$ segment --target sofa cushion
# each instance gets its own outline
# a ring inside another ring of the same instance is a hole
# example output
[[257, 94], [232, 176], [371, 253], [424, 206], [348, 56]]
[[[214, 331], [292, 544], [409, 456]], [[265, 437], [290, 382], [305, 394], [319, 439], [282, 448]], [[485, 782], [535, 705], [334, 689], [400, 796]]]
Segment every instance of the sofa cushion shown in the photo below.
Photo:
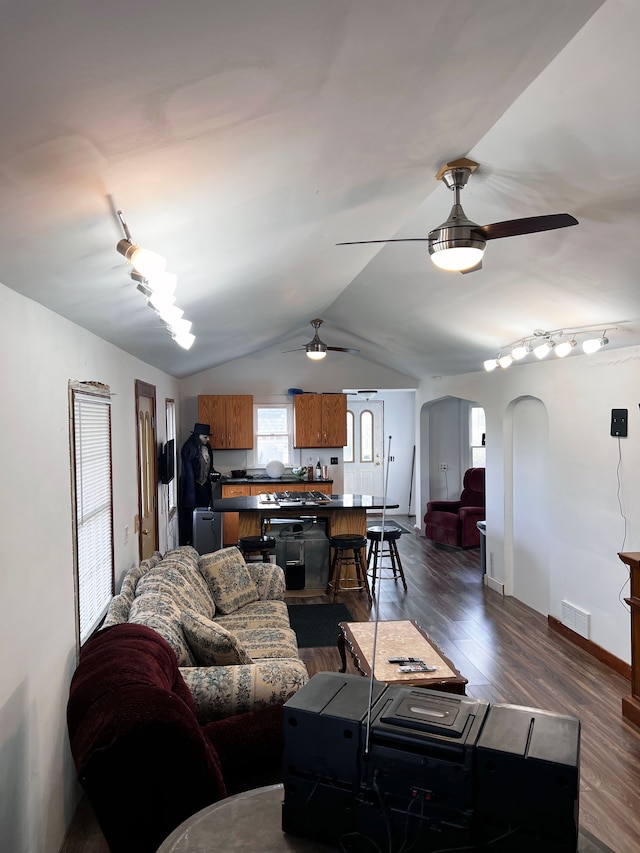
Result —
[[297, 657], [286, 659], [278, 658], [255, 662], [250, 665], [229, 666], [187, 667], [180, 670], [183, 677], [194, 698], [199, 722], [204, 723], [252, 710], [266, 705], [284, 703], [306, 683], [309, 677], [304, 663]]
[[169, 643], [175, 654], [179, 666], [193, 666], [195, 662], [182, 630], [181, 615], [181, 609], [170, 594], [165, 591], [148, 591], [143, 595], [135, 598], [131, 606], [128, 619], [129, 623], [144, 625], [154, 630]]
[[258, 591], [251, 577], [246, 564], [240, 552], [237, 547], [229, 547], [209, 554], [201, 555], [198, 562], [200, 572], [205, 579], [211, 592], [217, 610], [224, 615], [238, 610], [244, 606], [259, 599]]
[[215, 621], [236, 635], [240, 630], [248, 630], [254, 628], [290, 628], [290, 622], [287, 608], [285, 603], [281, 601], [257, 601], [246, 605], [239, 611], [227, 615], [217, 614]]
[[198, 665], [235, 665], [252, 663], [252, 659], [245, 649], [241, 641], [234, 634], [215, 622], [192, 610], [185, 610], [182, 614], [182, 625], [184, 634]]
[[299, 654], [295, 632], [290, 628], [266, 628], [262, 627], [238, 631], [238, 638], [253, 660], [259, 659], [292, 658]]

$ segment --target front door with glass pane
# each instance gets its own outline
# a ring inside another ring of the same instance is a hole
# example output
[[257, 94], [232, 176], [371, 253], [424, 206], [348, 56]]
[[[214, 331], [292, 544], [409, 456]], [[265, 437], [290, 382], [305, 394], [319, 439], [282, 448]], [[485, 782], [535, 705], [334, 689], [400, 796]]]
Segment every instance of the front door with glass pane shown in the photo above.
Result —
[[383, 401], [348, 401], [348, 443], [343, 452], [344, 468], [344, 492], [348, 494], [366, 494], [383, 496], [384, 492], [383, 437], [383, 422], [384, 406]]

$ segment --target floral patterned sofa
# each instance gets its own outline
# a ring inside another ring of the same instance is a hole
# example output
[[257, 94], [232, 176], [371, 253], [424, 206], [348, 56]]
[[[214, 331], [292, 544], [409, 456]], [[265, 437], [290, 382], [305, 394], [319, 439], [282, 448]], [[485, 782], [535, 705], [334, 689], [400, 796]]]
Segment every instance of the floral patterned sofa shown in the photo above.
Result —
[[181, 546], [162, 555], [158, 552], [125, 574], [120, 593], [112, 599], [103, 627], [129, 623], [147, 626], [164, 638], [174, 651], [181, 674], [195, 701], [198, 720], [201, 724], [253, 710], [271, 704], [282, 704], [309, 680], [306, 667], [299, 657], [295, 633], [291, 629], [284, 599], [285, 581], [282, 569], [270, 563], [246, 563], [238, 549], [232, 546], [203, 556], [190, 546]]

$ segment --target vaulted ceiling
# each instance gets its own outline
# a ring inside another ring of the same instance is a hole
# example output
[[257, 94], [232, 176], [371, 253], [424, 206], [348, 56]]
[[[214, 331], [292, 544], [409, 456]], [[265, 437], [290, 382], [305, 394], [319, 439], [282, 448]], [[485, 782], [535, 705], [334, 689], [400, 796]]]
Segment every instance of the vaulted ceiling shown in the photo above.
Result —
[[[533, 330], [602, 326], [614, 347], [640, 343], [640, 300], [638, 287], [640, 63], [636, 57], [640, 17], [638, 0], [195, 0], [188, 2], [12, 0], [2, 3], [0, 114], [0, 281], [166, 372], [182, 377], [256, 351], [299, 347], [312, 337], [311, 318], [324, 318], [320, 336], [328, 345], [358, 347], [361, 357], [418, 378], [480, 370], [484, 359]], [[448, 217], [453, 195], [434, 176], [444, 162], [462, 155], [480, 163], [461, 199], [468, 217], [480, 223], [565, 211], [580, 220], [577, 227], [489, 242], [482, 270], [466, 275], [437, 270], [423, 242], [336, 247], [342, 241], [424, 236]], [[130, 278], [131, 269], [114, 247], [123, 234], [115, 209], [122, 209], [134, 241], [165, 256], [178, 279], [177, 301], [197, 340], [188, 352], [175, 345]]]

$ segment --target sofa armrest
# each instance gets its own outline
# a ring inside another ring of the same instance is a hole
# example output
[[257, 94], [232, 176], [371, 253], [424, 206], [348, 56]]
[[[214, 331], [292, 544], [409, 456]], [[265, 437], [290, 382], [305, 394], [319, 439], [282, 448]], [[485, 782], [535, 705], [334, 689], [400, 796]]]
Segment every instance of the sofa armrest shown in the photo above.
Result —
[[192, 694], [196, 705], [198, 721], [202, 724], [249, 711], [272, 704], [283, 704], [308, 681], [308, 673], [303, 662], [295, 657], [282, 659], [262, 660], [251, 664], [231, 666], [201, 666], [180, 668], [180, 672]]
[[250, 575], [257, 588], [260, 600], [284, 600], [286, 587], [285, 580], [285, 575], [283, 569], [274, 564], [268, 563], [248, 562], [247, 566]]
[[467, 506], [461, 508], [459, 515], [461, 528], [460, 531], [460, 544], [464, 547], [478, 547], [480, 544], [480, 532], [477, 528], [477, 522], [485, 519], [486, 515], [485, 507]]

